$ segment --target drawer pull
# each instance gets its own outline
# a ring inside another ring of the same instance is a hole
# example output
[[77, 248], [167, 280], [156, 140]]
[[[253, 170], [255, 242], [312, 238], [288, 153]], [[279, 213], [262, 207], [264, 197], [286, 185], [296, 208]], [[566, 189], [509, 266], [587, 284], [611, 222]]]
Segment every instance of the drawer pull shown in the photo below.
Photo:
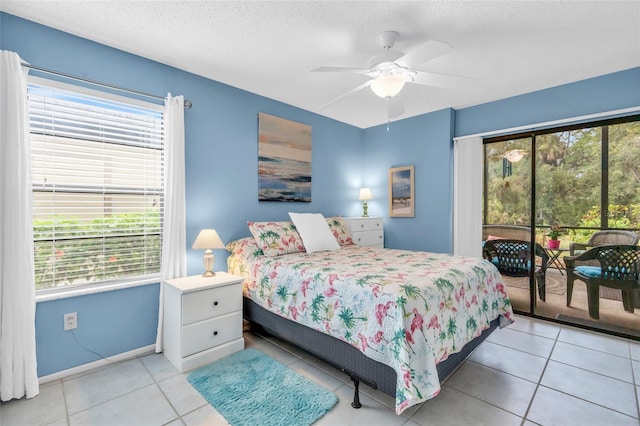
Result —
[[216, 306], [218, 306], [218, 301], [214, 301], [213, 304], [214, 308]]
[[359, 225], [362, 227], [360, 228], [364, 228], [364, 224]]
[[218, 332], [217, 331], [213, 331], [213, 336], [217, 336], [218, 334]]

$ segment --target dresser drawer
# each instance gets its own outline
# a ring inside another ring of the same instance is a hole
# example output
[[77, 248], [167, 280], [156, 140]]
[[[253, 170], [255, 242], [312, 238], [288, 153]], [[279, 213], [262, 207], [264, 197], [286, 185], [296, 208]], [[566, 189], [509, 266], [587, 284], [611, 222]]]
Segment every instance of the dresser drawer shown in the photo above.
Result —
[[351, 232], [353, 233], [362, 231], [366, 231], [370, 229], [369, 219], [367, 218], [355, 218], [353, 219], [349, 219], [348, 224], [349, 227]]
[[368, 231], [370, 230], [383, 229], [383, 218], [349, 218], [347, 222], [351, 232]]
[[382, 246], [384, 243], [383, 229], [378, 230], [374, 230], [362, 232], [356, 232], [352, 233], [352, 237], [355, 244], [359, 245], [368, 246], [373, 246], [378, 245]]
[[213, 317], [227, 314], [231, 312], [242, 310], [241, 284], [235, 284], [226, 286], [183, 294], [182, 299], [182, 324], [186, 325]]
[[368, 224], [370, 230], [378, 230], [382, 231], [383, 229], [383, 219], [381, 218], [373, 218], [369, 219]]
[[183, 328], [182, 343], [182, 351], [181, 356], [185, 357], [228, 342], [242, 337], [242, 312], [238, 311], [227, 315], [188, 325]]

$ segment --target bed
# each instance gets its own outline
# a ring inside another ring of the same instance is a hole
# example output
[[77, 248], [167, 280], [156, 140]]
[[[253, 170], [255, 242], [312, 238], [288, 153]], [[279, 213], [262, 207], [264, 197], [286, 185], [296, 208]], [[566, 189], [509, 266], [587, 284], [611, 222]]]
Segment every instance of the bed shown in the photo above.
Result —
[[441, 381], [496, 327], [511, 324], [513, 313], [501, 277], [495, 266], [485, 260], [433, 253], [366, 247], [353, 245], [345, 224], [338, 218], [328, 218], [332, 232], [339, 244], [337, 249], [307, 253], [291, 222], [248, 222], [254, 237], [243, 238], [229, 243], [226, 248], [232, 252], [228, 259], [228, 272], [244, 277], [244, 314], [253, 326], [257, 326], [318, 356], [351, 376], [356, 386], [353, 406], [359, 406], [358, 383], [363, 382], [394, 397], [397, 415], [409, 407], [434, 397], [439, 393]]

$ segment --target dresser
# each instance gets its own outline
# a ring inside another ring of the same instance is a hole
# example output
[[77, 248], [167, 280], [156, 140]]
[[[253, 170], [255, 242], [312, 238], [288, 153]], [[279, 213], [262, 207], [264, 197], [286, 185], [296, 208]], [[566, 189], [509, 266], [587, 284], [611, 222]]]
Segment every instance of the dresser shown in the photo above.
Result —
[[345, 220], [352, 234], [354, 243], [358, 245], [380, 247], [384, 247], [384, 238], [383, 219], [380, 217], [344, 217]]
[[163, 283], [164, 289], [163, 305], [164, 309], [163, 336], [164, 354], [181, 373], [244, 349], [244, 340], [242, 336], [242, 278], [223, 272], [216, 272], [215, 277], [192, 276], [167, 280]]

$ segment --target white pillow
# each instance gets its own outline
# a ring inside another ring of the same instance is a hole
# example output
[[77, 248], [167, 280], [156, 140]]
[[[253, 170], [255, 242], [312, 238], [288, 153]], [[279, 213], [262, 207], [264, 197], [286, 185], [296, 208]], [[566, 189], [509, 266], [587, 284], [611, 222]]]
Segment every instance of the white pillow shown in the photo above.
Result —
[[307, 253], [312, 253], [318, 251], [339, 249], [341, 247], [332, 233], [324, 216], [318, 213], [297, 213], [289, 212], [289, 215], [299, 234], [302, 240]]

